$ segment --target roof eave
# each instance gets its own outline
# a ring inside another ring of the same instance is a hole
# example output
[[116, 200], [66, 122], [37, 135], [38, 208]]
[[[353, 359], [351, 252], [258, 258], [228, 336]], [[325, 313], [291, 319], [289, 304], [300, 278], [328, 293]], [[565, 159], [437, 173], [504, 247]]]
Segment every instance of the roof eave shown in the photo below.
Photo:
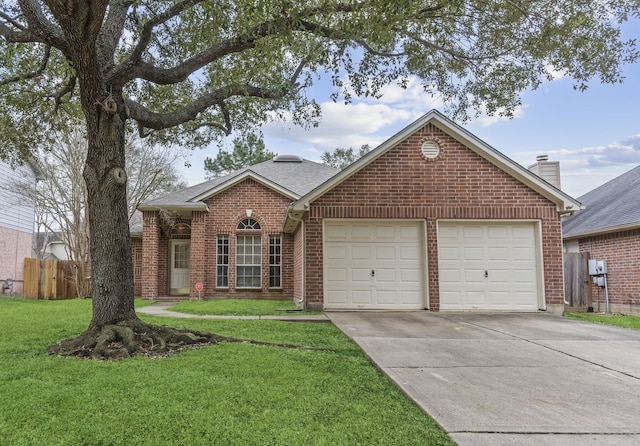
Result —
[[293, 204], [290, 204], [287, 209], [282, 227], [282, 232], [290, 234], [294, 233], [304, 216], [306, 209], [300, 210], [294, 208]]
[[639, 229], [640, 227], [640, 222], [635, 222], [629, 224], [613, 226], [609, 227], [592, 230], [588, 231], [584, 231], [579, 233], [567, 235], [563, 234], [563, 240], [573, 240], [590, 237], [608, 234], [630, 230]]
[[164, 211], [172, 214], [176, 214], [183, 218], [189, 218], [191, 213], [199, 211], [209, 212], [209, 207], [205, 204], [207, 203], [200, 202], [196, 203], [192, 203], [169, 205], [153, 205], [143, 204], [136, 208], [140, 211]]
[[299, 198], [299, 195], [290, 190], [285, 188], [250, 170], [247, 170], [229, 179], [204, 193], [190, 199], [191, 202], [199, 201], [203, 201], [232, 187], [245, 179], [251, 179], [281, 194], [290, 199], [295, 200]]

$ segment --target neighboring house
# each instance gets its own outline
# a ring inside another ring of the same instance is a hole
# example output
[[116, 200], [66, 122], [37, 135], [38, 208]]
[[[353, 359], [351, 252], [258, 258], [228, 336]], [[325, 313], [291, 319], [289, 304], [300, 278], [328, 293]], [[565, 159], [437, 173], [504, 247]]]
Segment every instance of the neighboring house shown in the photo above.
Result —
[[[578, 199], [587, 207], [562, 223], [565, 251], [588, 253], [590, 258], [605, 260], [608, 266], [607, 285], [611, 312], [640, 313], [640, 166], [631, 170], [584, 195]], [[604, 311], [604, 291], [592, 283], [592, 303], [596, 311]]]
[[62, 238], [62, 234], [59, 232], [39, 232], [35, 234], [34, 249], [34, 254], [36, 258], [56, 260], [68, 260], [66, 245]]
[[500, 153], [436, 111], [430, 112], [341, 172], [295, 157], [281, 157], [140, 205], [144, 215], [141, 255], [141, 289], [143, 298], [173, 295], [197, 296], [196, 283], [203, 283], [203, 298], [242, 296], [294, 298], [305, 309], [388, 309], [562, 311], [564, 305], [561, 228], [560, 216], [580, 209], [580, 203]]
[[33, 237], [35, 218], [34, 206], [14, 190], [13, 183], [18, 177], [23, 184], [27, 178], [34, 188], [41, 173], [35, 164], [27, 164], [13, 169], [7, 164], [0, 162], [0, 286], [4, 285], [6, 279], [14, 279], [13, 290], [14, 294], [21, 294], [23, 289], [23, 279], [24, 259], [30, 257], [32, 252]]

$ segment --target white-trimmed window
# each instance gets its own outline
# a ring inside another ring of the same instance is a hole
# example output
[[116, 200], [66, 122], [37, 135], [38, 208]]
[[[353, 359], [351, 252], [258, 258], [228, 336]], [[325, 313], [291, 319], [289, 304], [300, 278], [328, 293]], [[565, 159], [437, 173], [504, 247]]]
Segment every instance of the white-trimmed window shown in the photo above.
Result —
[[281, 276], [282, 272], [281, 268], [282, 254], [282, 241], [280, 235], [271, 235], [269, 238], [269, 288], [281, 288]]
[[252, 218], [245, 218], [238, 223], [237, 228], [239, 230], [259, 230], [262, 228], [261, 227], [260, 223], [256, 220]]
[[229, 285], [229, 235], [218, 235], [217, 240], [216, 265], [216, 287], [221, 288], [227, 288]]
[[236, 248], [236, 288], [261, 288], [261, 276], [262, 254], [261, 235], [238, 234]]
[[262, 242], [261, 235], [257, 232], [261, 230], [261, 226], [259, 222], [253, 218], [247, 217], [239, 222], [236, 228], [238, 232], [236, 242], [236, 288], [261, 288], [262, 256]]

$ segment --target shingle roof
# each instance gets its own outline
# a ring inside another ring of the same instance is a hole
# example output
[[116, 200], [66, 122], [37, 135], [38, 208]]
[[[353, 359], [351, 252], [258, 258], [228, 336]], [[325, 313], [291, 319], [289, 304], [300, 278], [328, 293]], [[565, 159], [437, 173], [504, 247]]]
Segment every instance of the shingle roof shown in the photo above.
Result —
[[233, 184], [240, 179], [250, 176], [262, 181], [288, 193], [293, 198], [298, 198], [324, 182], [340, 171], [328, 166], [307, 160], [283, 162], [269, 160], [231, 173], [225, 176], [201, 183], [188, 188], [177, 191], [144, 203], [139, 207], [143, 209], [152, 208], [183, 206], [199, 202], [198, 197], [208, 197]]
[[606, 232], [620, 228], [631, 227], [635, 225], [640, 226], [640, 166], [637, 167], [621, 175], [599, 187], [578, 198], [579, 201], [586, 205], [586, 209], [578, 212], [572, 217], [563, 221], [563, 237], [567, 238], [583, 234]]

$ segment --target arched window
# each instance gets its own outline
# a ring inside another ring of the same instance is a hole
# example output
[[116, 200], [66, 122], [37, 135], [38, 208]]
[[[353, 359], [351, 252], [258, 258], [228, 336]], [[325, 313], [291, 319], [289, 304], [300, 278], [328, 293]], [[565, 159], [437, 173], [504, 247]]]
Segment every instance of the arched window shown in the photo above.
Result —
[[240, 221], [236, 227], [239, 232], [236, 236], [236, 288], [260, 288], [262, 276], [262, 239], [261, 234], [251, 233], [243, 233], [243, 231], [257, 231], [261, 230], [261, 226], [258, 221], [249, 217]]
[[260, 230], [261, 228], [260, 223], [256, 220], [252, 218], [245, 218], [238, 223], [237, 228], [239, 230]]

